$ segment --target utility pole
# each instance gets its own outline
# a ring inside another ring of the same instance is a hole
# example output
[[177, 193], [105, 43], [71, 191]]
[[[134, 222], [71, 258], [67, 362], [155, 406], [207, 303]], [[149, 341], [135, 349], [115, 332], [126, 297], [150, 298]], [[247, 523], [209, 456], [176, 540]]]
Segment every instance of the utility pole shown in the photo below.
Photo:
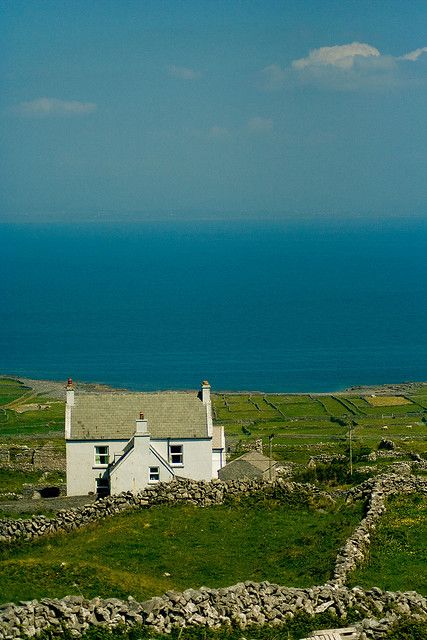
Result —
[[269, 479], [272, 480], [272, 443], [274, 436], [274, 434], [271, 434], [268, 436], [269, 440], [269, 459], [270, 457], [269, 466]]
[[353, 464], [352, 445], [352, 425], [350, 421], [349, 426], [349, 450], [350, 470], [350, 476], [354, 475], [353, 474]]

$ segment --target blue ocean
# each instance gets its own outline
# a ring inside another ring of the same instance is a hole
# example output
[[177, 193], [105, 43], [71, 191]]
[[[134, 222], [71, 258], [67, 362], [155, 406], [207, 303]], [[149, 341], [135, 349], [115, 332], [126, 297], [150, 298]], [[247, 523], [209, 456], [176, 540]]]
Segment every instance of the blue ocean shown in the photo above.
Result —
[[202, 379], [208, 379], [215, 390], [306, 391], [335, 391], [352, 385], [427, 380], [427, 221], [339, 222], [311, 221], [304, 222], [218, 221], [93, 225], [0, 225], [0, 372], [47, 379], [94, 381], [140, 390], [197, 388]]

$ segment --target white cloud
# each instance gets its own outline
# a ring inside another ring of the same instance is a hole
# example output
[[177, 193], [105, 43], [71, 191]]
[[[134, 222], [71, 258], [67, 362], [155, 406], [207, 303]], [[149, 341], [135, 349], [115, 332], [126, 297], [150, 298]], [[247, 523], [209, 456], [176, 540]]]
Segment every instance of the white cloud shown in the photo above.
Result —
[[168, 71], [170, 75], [176, 78], [186, 80], [195, 80], [200, 78], [202, 74], [199, 72], [191, 68], [184, 67], [172, 65], [168, 65]]
[[291, 86], [297, 83], [311, 84], [320, 88], [333, 89], [341, 91], [353, 91], [361, 89], [376, 90], [388, 88], [393, 88], [425, 80], [425, 75], [418, 61], [422, 58], [426, 59], [427, 47], [420, 48], [400, 56], [395, 56], [382, 54], [376, 47], [366, 43], [354, 42], [347, 44], [321, 47], [310, 51], [307, 56], [293, 60], [289, 67], [283, 68], [276, 64], [270, 65], [261, 70], [264, 90], [276, 90], [281, 88], [286, 84]]
[[295, 60], [291, 63], [294, 69], [302, 69], [313, 66], [320, 66], [329, 65], [344, 69], [349, 69], [353, 67], [354, 62], [357, 57], [377, 57], [381, 55], [377, 48], [363, 43], [354, 42], [350, 44], [327, 47], [322, 47], [318, 49], [311, 50], [307, 57]]
[[252, 133], [268, 133], [272, 131], [273, 127], [273, 123], [272, 119], [261, 117], [254, 117], [248, 120], [247, 125], [248, 130]]
[[84, 115], [96, 111], [97, 105], [94, 103], [75, 101], [67, 101], [54, 98], [42, 97], [26, 102], [22, 102], [13, 110], [20, 115], [29, 116], [69, 115], [72, 116]]
[[419, 48], [400, 57], [400, 59], [405, 60], [416, 61], [422, 54], [427, 53], [427, 47], [421, 47], [423, 48]]
[[272, 64], [261, 70], [261, 84], [264, 89], [273, 91], [280, 88], [284, 85], [286, 78], [286, 72], [278, 64]]

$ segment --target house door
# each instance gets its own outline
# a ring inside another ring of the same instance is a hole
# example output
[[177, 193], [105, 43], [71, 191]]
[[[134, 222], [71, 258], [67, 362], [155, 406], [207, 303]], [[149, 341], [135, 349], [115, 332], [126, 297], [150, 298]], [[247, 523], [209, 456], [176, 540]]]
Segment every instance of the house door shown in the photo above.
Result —
[[96, 478], [96, 493], [97, 497], [101, 498], [110, 495], [110, 487], [109, 478]]

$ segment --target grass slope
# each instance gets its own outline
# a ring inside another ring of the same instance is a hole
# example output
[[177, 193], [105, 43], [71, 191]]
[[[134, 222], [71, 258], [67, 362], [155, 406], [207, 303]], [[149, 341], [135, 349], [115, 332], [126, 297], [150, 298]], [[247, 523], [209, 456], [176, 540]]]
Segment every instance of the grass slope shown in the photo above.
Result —
[[181, 590], [200, 586], [219, 587], [250, 579], [257, 581], [264, 580], [301, 587], [323, 582], [329, 578], [337, 551], [361, 518], [362, 504], [347, 507], [341, 504], [330, 510], [290, 507], [273, 500], [249, 500], [204, 509], [189, 505], [154, 507], [145, 511], [123, 514], [66, 535], [56, 535], [32, 544], [2, 550], [0, 564], [1, 602], [81, 593], [87, 597], [126, 597], [130, 594], [140, 600], [172, 589]]

